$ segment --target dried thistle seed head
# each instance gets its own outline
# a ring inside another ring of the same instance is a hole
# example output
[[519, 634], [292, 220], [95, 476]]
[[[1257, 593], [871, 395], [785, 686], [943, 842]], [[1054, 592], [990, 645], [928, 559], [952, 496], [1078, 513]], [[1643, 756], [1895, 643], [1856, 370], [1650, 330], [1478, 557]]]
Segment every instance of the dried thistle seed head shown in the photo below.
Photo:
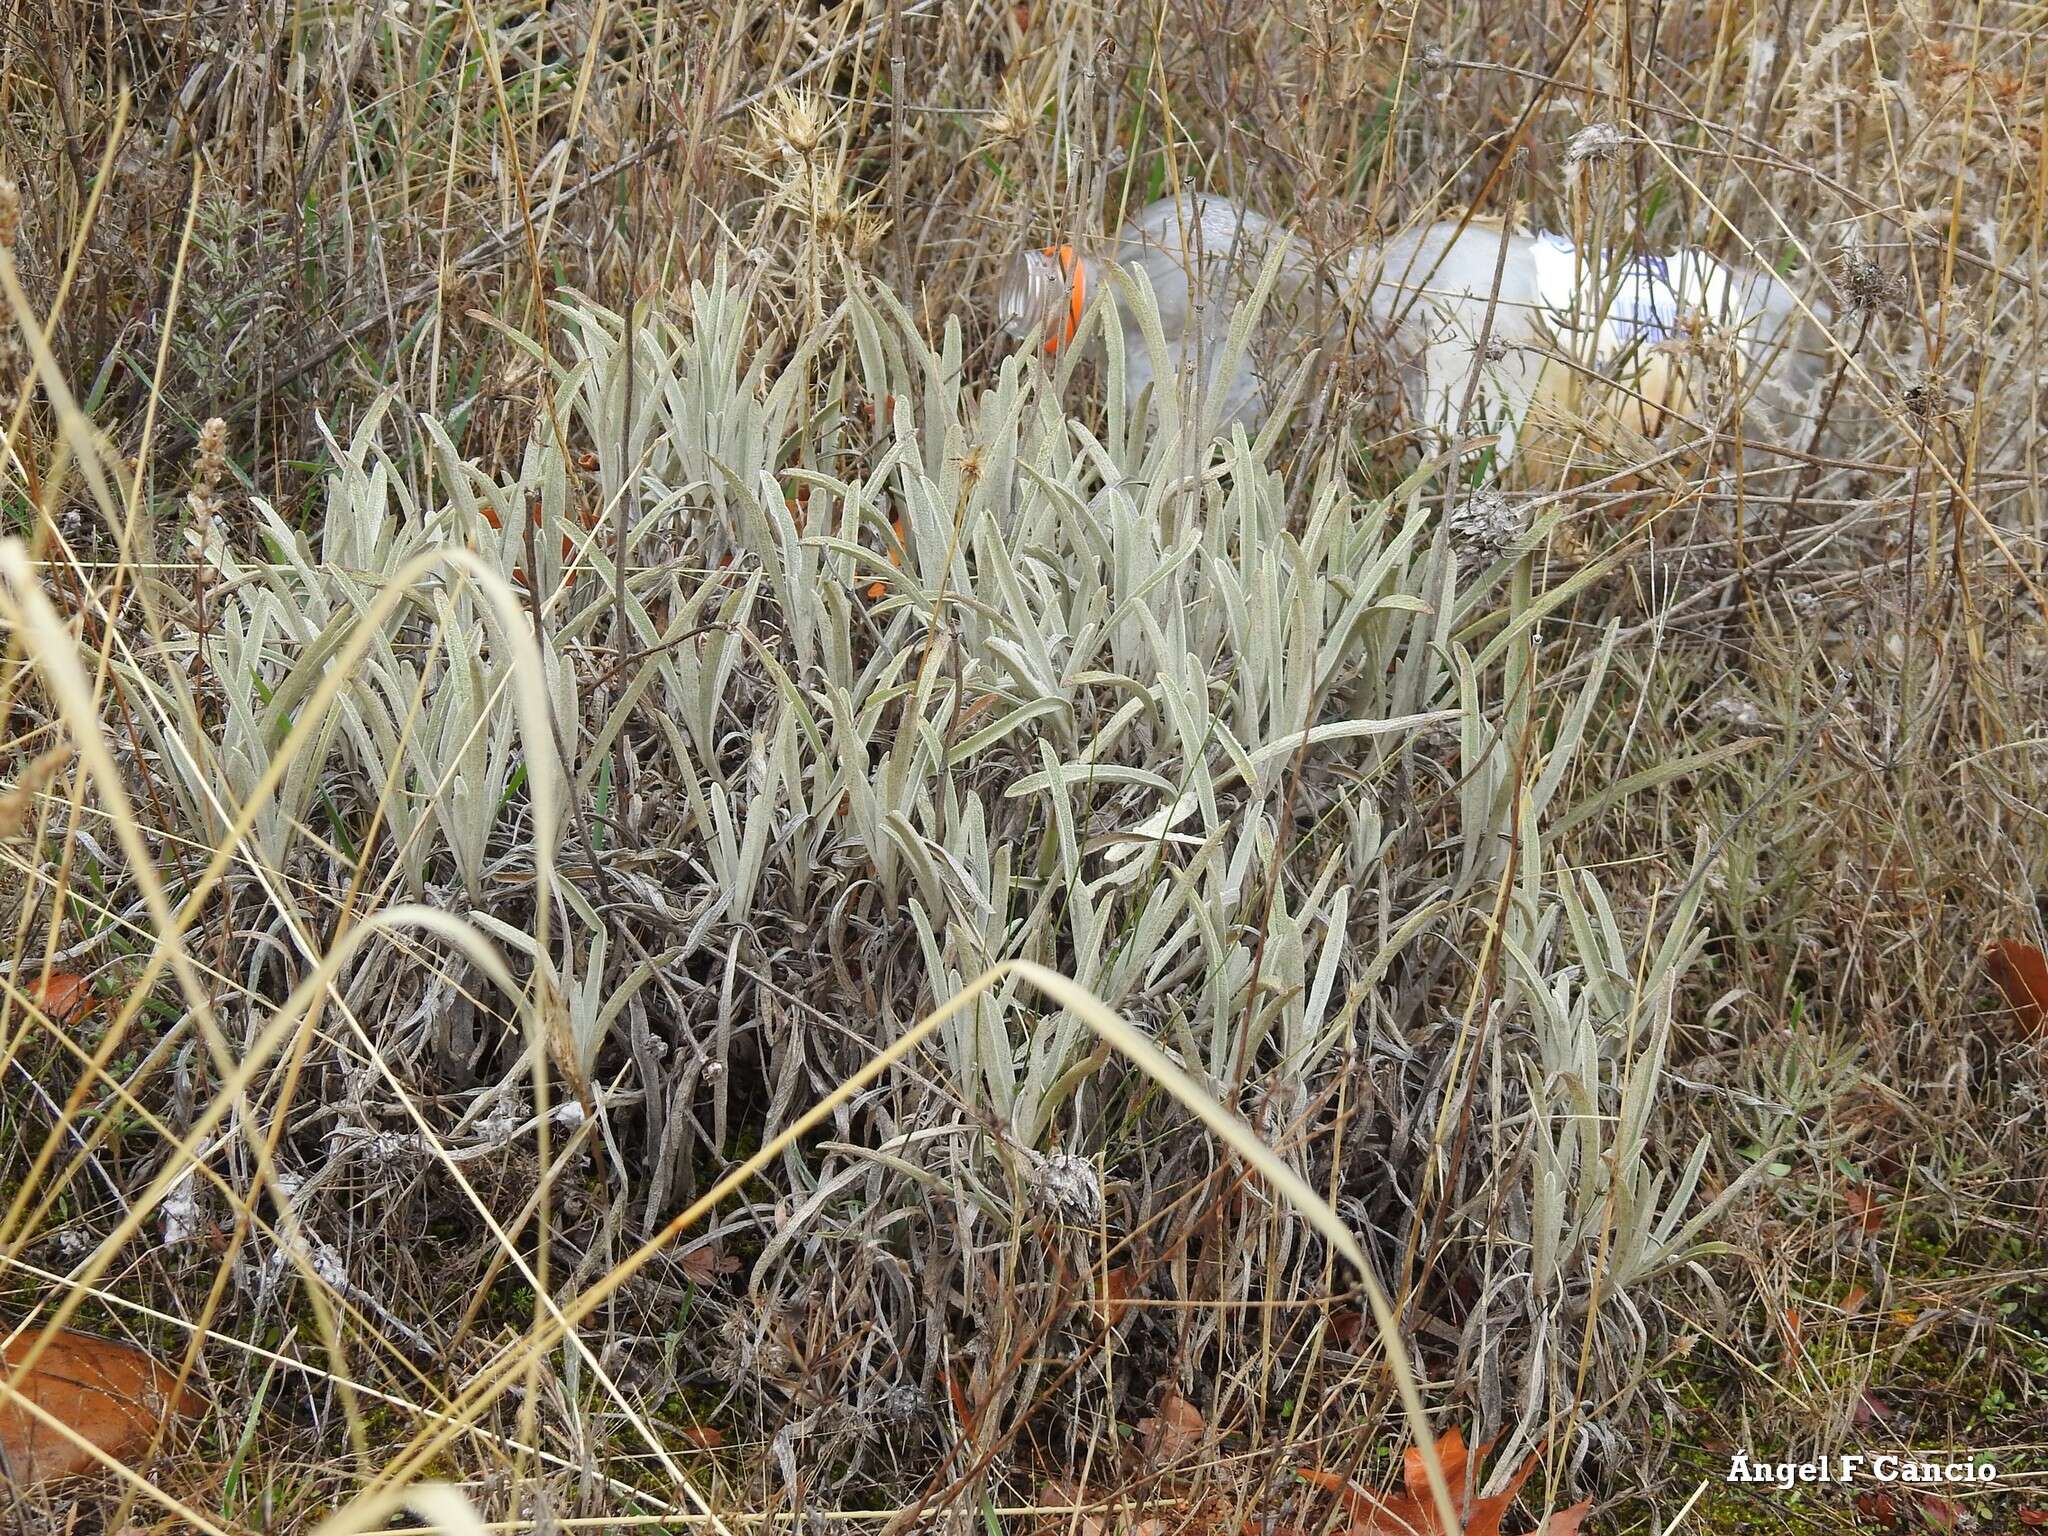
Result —
[[1907, 411], [1919, 420], [1930, 420], [1944, 413], [1950, 402], [1951, 392], [1947, 381], [1937, 373], [1928, 373], [1901, 391], [1901, 402]]
[[822, 146], [830, 117], [816, 94], [803, 90], [783, 90], [755, 109], [755, 127], [771, 159], [790, 157], [807, 159]]
[[1461, 564], [1484, 566], [1501, 557], [1521, 538], [1526, 528], [1526, 512], [1496, 490], [1486, 489], [1474, 493], [1453, 510], [1448, 525], [1452, 544]]
[[1610, 162], [1619, 157], [1627, 141], [1618, 127], [1609, 122], [1597, 122], [1580, 129], [1568, 143], [1565, 158], [1566, 171], [1575, 170], [1584, 165]]
[[1449, 61], [1446, 51], [1440, 44], [1432, 42], [1425, 45], [1420, 54], [1420, 61], [1424, 69], [1434, 72], [1447, 68]]
[[857, 258], [864, 258], [873, 254], [880, 246], [890, 226], [888, 220], [864, 206], [853, 210], [845, 220], [843, 243], [848, 251]]
[[1056, 1152], [1038, 1160], [1028, 1175], [1028, 1192], [1033, 1206], [1058, 1221], [1074, 1226], [1093, 1227], [1099, 1223], [1103, 1207], [1102, 1187], [1097, 1170], [1087, 1159], [1068, 1152]]
[[1891, 309], [1901, 301], [1903, 290], [1902, 282], [1861, 251], [1853, 250], [1845, 254], [1842, 264], [1842, 280], [1851, 312], [1868, 313]]
[[1706, 713], [1710, 718], [1719, 719], [1742, 730], [1757, 731], [1768, 729], [1770, 723], [1754, 701], [1734, 693], [1719, 696], [1707, 706]]
[[1029, 137], [1038, 125], [1040, 114], [1032, 97], [1020, 80], [1012, 79], [1004, 82], [999, 92], [997, 104], [987, 119], [983, 139], [986, 146], [1020, 141]]
[[874, 1405], [874, 1413], [884, 1422], [899, 1426], [909, 1424], [929, 1411], [930, 1403], [926, 1394], [914, 1384], [898, 1383], [892, 1385], [882, 1392]]
[[19, 231], [21, 211], [21, 203], [18, 185], [11, 177], [0, 177], [0, 248], [12, 249], [16, 243]]
[[840, 228], [847, 212], [839, 202], [839, 182], [826, 162], [799, 158], [781, 160], [773, 174], [775, 183], [771, 195], [774, 205], [787, 211], [819, 234], [829, 236]]
[[747, 1376], [754, 1353], [753, 1343], [743, 1319], [736, 1310], [720, 1318], [706, 1363], [713, 1374], [723, 1380], [736, 1382]]

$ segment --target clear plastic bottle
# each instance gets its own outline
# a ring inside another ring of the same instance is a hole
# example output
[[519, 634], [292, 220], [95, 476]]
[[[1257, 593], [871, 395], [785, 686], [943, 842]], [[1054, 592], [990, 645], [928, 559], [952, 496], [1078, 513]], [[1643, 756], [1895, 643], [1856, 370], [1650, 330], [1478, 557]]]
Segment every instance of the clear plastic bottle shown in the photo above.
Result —
[[[1501, 468], [1525, 458], [1524, 472], [1541, 475], [1579, 451], [1566, 440], [1587, 429], [1652, 437], [1703, 402], [1688, 387], [1687, 344], [1696, 336], [1718, 348], [1730, 379], [1748, 395], [1767, 383], [1770, 408], [1785, 416], [1782, 399], [1806, 396], [1820, 371], [1822, 340], [1788, 287], [1766, 272], [1731, 267], [1696, 249], [1636, 259], [1584, 252], [1559, 235], [1507, 229], [1499, 219], [1442, 220], [1360, 248], [1341, 263], [1318, 265], [1308, 247], [1272, 221], [1221, 196], [1156, 201], [1125, 223], [1110, 257], [1062, 246], [1018, 254], [998, 302], [1003, 328], [1018, 341], [1037, 333], [1049, 355], [1072, 343], [1084, 309], [1108, 286], [1110, 261], [1146, 276], [1158, 303], [1167, 363], [1222, 395], [1222, 420], [1258, 424], [1269, 410], [1274, 367], [1362, 336], [1383, 347], [1418, 446], [1428, 451], [1490, 437]], [[1280, 281], [1261, 318], [1261, 339], [1228, 379], [1216, 378], [1232, 318], [1276, 246], [1285, 252]], [[1155, 380], [1156, 362], [1131, 314], [1123, 312], [1126, 387], [1133, 398]]]
[[1414, 426], [1441, 444], [1461, 435], [1498, 434], [1498, 463], [1539, 477], [1586, 453], [1577, 434], [1657, 439], [1676, 421], [1708, 407], [1706, 354], [1715, 356], [1725, 377], [1716, 383], [1783, 429], [1820, 376], [1823, 340], [1788, 287], [1769, 273], [1730, 266], [1693, 247], [1665, 256], [1630, 257], [1581, 249], [1561, 235], [1505, 229], [1500, 220], [1472, 220], [1463, 224], [1446, 219], [1358, 253], [1359, 287], [1392, 350]]
[[[999, 317], [1008, 335], [1020, 341], [1037, 332], [1048, 355], [1056, 355], [1072, 342], [1084, 308], [1108, 287], [1111, 264], [1147, 278], [1157, 304], [1167, 360], [1173, 370], [1222, 393], [1222, 421], [1261, 422], [1271, 405], [1263, 373], [1273, 369], [1272, 342], [1287, 343], [1298, 358], [1326, 339], [1320, 333], [1338, 316], [1336, 283], [1320, 283], [1312, 255], [1303, 243], [1263, 216], [1219, 195], [1197, 194], [1153, 202], [1125, 222], [1109, 256], [1065, 246], [1021, 251], [1013, 260], [999, 299]], [[1226, 380], [1217, 378], [1235, 311], [1253, 292], [1268, 256], [1277, 245], [1288, 253], [1280, 280], [1261, 317], [1261, 347], [1252, 350]], [[1128, 398], [1134, 401], [1155, 380], [1156, 364], [1132, 313], [1119, 310], [1125, 330], [1124, 357]]]

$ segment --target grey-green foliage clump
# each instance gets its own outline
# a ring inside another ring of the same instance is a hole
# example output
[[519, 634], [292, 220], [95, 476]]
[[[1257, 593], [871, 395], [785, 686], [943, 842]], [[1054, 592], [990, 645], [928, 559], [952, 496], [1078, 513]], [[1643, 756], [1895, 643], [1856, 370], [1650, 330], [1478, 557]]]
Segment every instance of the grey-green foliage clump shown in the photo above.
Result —
[[[559, 305], [552, 398], [515, 482], [492, 481], [428, 418], [434, 473], [409, 477], [386, 458], [375, 417], [343, 442], [323, 524], [302, 535], [268, 512], [262, 560], [210, 544], [213, 671], [258, 685], [202, 756], [165, 752], [197, 823], [218, 829], [287, 736], [314, 733], [250, 838], [268, 868], [306, 870], [313, 845], [381, 816], [383, 895], [456, 907], [555, 990], [555, 1056], [603, 1113], [604, 1213], [565, 1211], [556, 1235], [601, 1263], [970, 979], [1009, 957], [1058, 968], [1136, 1023], [1340, 1204], [1410, 1318], [1428, 1392], [1526, 1448], [1572, 1403], [1624, 1404], [1648, 1335], [1638, 1290], [1698, 1240], [1697, 1157], [1653, 1140], [1678, 982], [1698, 957], [1696, 878], [1624, 926], [1595, 875], [1564, 866], [1547, 836], [1566, 816], [1598, 815], [1604, 783], [1576, 759], [1614, 644], [1540, 645], [1526, 553], [1543, 532], [1460, 556], [1425, 465], [1389, 498], [1365, 498], [1337, 460], [1280, 467], [1278, 424], [1211, 442], [1211, 403], [1109, 394], [1085, 421], [1034, 359], [1016, 355], [976, 380], [954, 326], [931, 348], [889, 294], [857, 290], [794, 347], [758, 341], [745, 292], [723, 276], [690, 290], [686, 315], [636, 324], [580, 298]], [[982, 1449], [1045, 1401], [1083, 1417], [1100, 1407], [1061, 1363], [1102, 1338], [1085, 1271], [1127, 1266], [1141, 1295], [1211, 1302], [1319, 1297], [1331, 1282], [1309, 1229], [1234, 1176], [1214, 1145], [1100, 1053], [1079, 1021], [1001, 986], [780, 1162], [778, 1184], [716, 1214], [711, 1234], [746, 1266], [699, 1303], [712, 1321], [647, 1366], [674, 1386], [718, 1391], [840, 1486], [940, 1456], [948, 1379], [971, 1394]], [[1196, 1308], [1120, 1321], [1139, 1399], [1171, 1376], [1219, 1422], [1292, 1410], [1357, 1428], [1346, 1348], [1303, 1349], [1320, 1311]], [[520, 1095], [527, 1071], [458, 957], [370, 956], [346, 991], [396, 1070], [433, 1089], [452, 1137]], [[462, 545], [532, 599], [556, 743], [519, 731], [508, 647], [460, 561], [441, 565], [394, 608], [322, 720], [294, 708], [408, 559]], [[548, 952], [536, 942], [534, 816], [521, 765], [559, 743], [568, 770]], [[337, 1048], [344, 1117], [378, 1125], [379, 1087]], [[1280, 1332], [1270, 1380], [1242, 1370]], [[374, 1218], [337, 1202], [327, 1228]]]

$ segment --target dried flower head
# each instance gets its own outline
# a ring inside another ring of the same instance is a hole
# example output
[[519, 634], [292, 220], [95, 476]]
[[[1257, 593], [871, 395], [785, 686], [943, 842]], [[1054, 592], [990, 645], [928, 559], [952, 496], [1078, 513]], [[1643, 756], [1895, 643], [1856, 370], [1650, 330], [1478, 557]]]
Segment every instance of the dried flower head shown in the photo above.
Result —
[[914, 1384], [896, 1383], [884, 1390], [873, 1406], [876, 1415], [886, 1423], [899, 1426], [907, 1425], [928, 1413], [931, 1405], [928, 1396]]
[[1716, 698], [1707, 706], [1706, 715], [1746, 731], [1761, 731], [1769, 728], [1770, 723], [1755, 701], [1734, 693], [1729, 693]]
[[1904, 291], [1902, 282], [1861, 251], [1853, 249], [1843, 256], [1841, 278], [1848, 300], [1848, 308], [1853, 312], [1875, 312], [1894, 308], [1901, 300]]
[[198, 435], [199, 460], [195, 472], [195, 481], [208, 490], [217, 485], [225, 466], [227, 441], [226, 424], [223, 418], [216, 416], [208, 419], [203, 425]]
[[227, 461], [227, 430], [225, 420], [213, 416], [205, 422], [199, 433], [197, 443], [198, 452], [193, 471], [192, 486], [186, 498], [187, 509], [195, 520], [203, 522], [219, 510], [216, 492], [225, 472]]
[[823, 143], [830, 117], [818, 96], [805, 90], [782, 90], [755, 109], [755, 128], [770, 158], [808, 158], [817, 152]]
[[1093, 1227], [1101, 1220], [1103, 1198], [1100, 1178], [1094, 1165], [1085, 1158], [1066, 1152], [1055, 1152], [1038, 1160], [1029, 1175], [1029, 1195], [1034, 1206], [1055, 1219], [1074, 1226]]
[[1953, 402], [1951, 387], [1941, 374], [1929, 372], [1901, 390], [1901, 403], [1908, 412], [1919, 420], [1928, 421], [1945, 414]]
[[888, 221], [863, 203], [849, 209], [836, 234], [844, 248], [857, 259], [868, 257], [880, 247], [883, 238], [890, 226]]
[[1618, 158], [1627, 142], [1621, 130], [1612, 123], [1597, 122], [1580, 129], [1568, 143], [1565, 158], [1566, 170], [1573, 171], [1586, 164], [1610, 162]]
[[986, 121], [983, 144], [994, 145], [1021, 141], [1030, 136], [1037, 126], [1042, 116], [1039, 105], [1022, 81], [1013, 78], [1004, 82], [999, 92], [997, 103]]
[[1514, 546], [1527, 528], [1526, 511], [1496, 490], [1486, 489], [1474, 493], [1453, 510], [1448, 525], [1452, 544], [1461, 564], [1482, 567], [1492, 563]]
[[753, 1351], [752, 1341], [738, 1311], [729, 1312], [719, 1320], [707, 1354], [707, 1366], [715, 1377], [730, 1382], [740, 1381], [746, 1376]]
[[18, 185], [12, 178], [0, 177], [0, 248], [11, 249], [16, 243], [20, 227], [21, 201]]
[[752, 164], [755, 172], [771, 183], [769, 202], [797, 218], [810, 238], [832, 245], [858, 260], [877, 249], [889, 225], [869, 205], [869, 197], [846, 199], [841, 157], [830, 148], [833, 140], [843, 141], [842, 126], [819, 97], [804, 91], [783, 91], [755, 111], [754, 127], [761, 147]]

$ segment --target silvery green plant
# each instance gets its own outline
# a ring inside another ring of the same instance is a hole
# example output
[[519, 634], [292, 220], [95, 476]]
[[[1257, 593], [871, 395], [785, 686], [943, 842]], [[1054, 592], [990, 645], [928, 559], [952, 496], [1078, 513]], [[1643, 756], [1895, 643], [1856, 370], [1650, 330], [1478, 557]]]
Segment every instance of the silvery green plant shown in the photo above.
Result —
[[[1013, 356], [974, 389], [956, 325], [928, 344], [888, 293], [858, 287], [780, 371], [743, 355], [745, 295], [714, 285], [693, 290], [691, 324], [657, 320], [635, 338], [635, 385], [625, 388], [621, 317], [576, 301], [565, 306], [563, 389], [591, 441], [631, 444], [641, 505], [690, 509], [680, 547], [733, 558], [728, 576], [691, 589], [651, 560], [625, 583], [634, 626], [651, 659], [633, 684], [682, 776], [690, 845], [714, 918], [687, 941], [704, 953], [763, 919], [769, 888], [809, 906], [855, 889], [872, 922], [913, 934], [920, 1010], [1011, 956], [1053, 963], [1137, 1020], [1220, 1097], [1241, 1092], [1277, 1138], [1369, 1033], [1361, 1015], [1412, 1028], [1444, 989], [1443, 938], [1468, 943], [1508, 882], [1499, 1010], [1506, 1050], [1480, 1055], [1489, 1095], [1512, 1095], [1540, 1133], [1483, 1176], [1518, 1191], [1521, 1311], [1575, 1331], [1697, 1240], [1697, 1157], [1667, 1169], [1652, 1140], [1673, 998], [1698, 949], [1692, 894], [1645, 965], [1632, 963], [1612, 925], [1567, 919], [1606, 900], [1586, 877], [1554, 867], [1546, 836], [1603, 696], [1611, 632], [1560, 692], [1549, 680], [1527, 557], [1548, 523], [1467, 551], [1448, 535], [1436, 466], [1424, 465], [1390, 497], [1362, 498], [1333, 457], [1291, 484], [1272, 467], [1273, 434], [1210, 439], [1214, 404], [1188, 383], [1126, 400], [1111, 366], [1105, 416], [1094, 427], [1062, 406], [1074, 352], [1052, 372]], [[975, 1210], [1031, 1220], [1030, 1183], [1102, 1119], [1115, 1078], [1077, 1021], [998, 986], [943, 1032], [942, 1082], [997, 1134], [914, 1138], [891, 1156], [929, 1156]], [[790, 1161], [809, 1226], [754, 1277], [772, 1294], [833, 1249], [841, 1163], [830, 1154]], [[827, 378], [829, 398], [873, 405], [871, 429], [852, 407], [804, 419], [790, 378]], [[1432, 777], [1447, 818], [1436, 846], [1399, 806]], [[1543, 1386], [1552, 1355], [1524, 1350], [1521, 1387]], [[1143, 280], [1116, 290], [1149, 336]]]
[[[275, 871], [326, 807], [377, 805], [410, 895], [426, 894], [436, 857], [449, 861], [448, 878], [467, 905], [483, 901], [489, 867], [496, 856], [530, 859], [530, 848], [514, 849], [505, 834], [520, 743], [510, 687], [510, 654], [492, 638], [502, 619], [485, 605], [462, 567], [442, 564], [367, 636], [361, 634], [380, 598], [417, 556], [459, 542], [511, 580], [524, 552], [493, 532], [474, 495], [476, 471], [451, 460], [451, 504], [437, 513], [423, 505], [378, 439], [388, 399], [371, 412], [345, 445], [329, 437], [334, 463], [323, 518], [310, 535], [293, 528], [266, 501], [253, 502], [261, 558], [234, 549], [217, 526], [198, 551], [209, 577], [204, 662], [218, 684], [221, 726], [208, 728], [188, 687], [168, 687], [162, 750], [175, 782], [218, 836], [289, 738], [300, 737], [278, 794], [257, 805], [251, 841], [263, 864]], [[315, 718], [300, 709], [346, 644], [361, 636], [369, 648], [330, 710]], [[574, 675], [557, 648], [543, 646], [546, 689], [557, 720], [573, 730], [577, 708]], [[560, 512], [561, 465], [544, 452], [529, 454], [528, 482]], [[525, 505], [526, 481], [492, 491], [505, 507]], [[423, 426], [446, 448], [430, 418]]]
[[[1598, 883], [1560, 863], [1553, 829], [1610, 803], [1574, 767], [1605, 694], [1613, 631], [1568, 655], [1539, 634], [1566, 592], [1536, 593], [1530, 557], [1555, 511], [1497, 540], [1455, 538], [1439, 464], [1369, 496], [1334, 449], [1281, 471], [1277, 416], [1254, 439], [1159, 356], [1150, 392], [1127, 399], [1115, 365], [1097, 416], [1067, 409], [1081, 351], [1006, 358], [975, 381], [957, 323], [929, 342], [890, 294], [851, 280], [838, 310], [794, 341], [765, 332], [747, 290], [722, 272], [692, 287], [682, 313], [624, 314], [565, 296], [533, 437], [510, 480], [468, 462], [437, 418], [417, 419], [432, 473], [401, 476], [372, 417], [340, 444], [323, 525], [303, 535], [262, 507], [263, 559], [214, 543], [212, 667], [259, 679], [267, 705], [230, 712], [219, 761], [178, 759], [184, 794], [249, 785], [284, 731], [321, 733], [256, 829], [274, 865], [325, 807], [382, 807], [400, 878], [413, 894], [456, 893], [484, 934], [541, 980], [550, 1035], [593, 1108], [643, 1104], [638, 1158], [610, 1120], [604, 1144], [643, 1226], [656, 1226], [737, 1131], [771, 1135], [901, 1029], [1002, 960], [1027, 959], [1071, 975], [1252, 1123], [1315, 1188], [1336, 1188], [1391, 1287], [1419, 1235], [1491, 1277], [1465, 1343], [1484, 1417], [1533, 1433], [1565, 1387], [1557, 1365], [1593, 1330], [1597, 1360], [1625, 1369], [1646, 1335], [1630, 1293], [1699, 1241], [1698, 1157], [1666, 1160], [1654, 1141], [1673, 1011], [1698, 949], [1697, 886], [1649, 925], [1620, 923]], [[1182, 1117], [1145, 1098], [1078, 1019], [1007, 983], [952, 1018], [915, 1071], [886, 1080], [782, 1160], [782, 1210], [748, 1277], [749, 1304], [877, 1323], [893, 1350], [828, 1350], [832, 1380], [754, 1379], [800, 1439], [818, 1400], [878, 1401], [936, 1389], [951, 1312], [921, 1299], [941, 1286], [990, 1340], [1090, 1242], [1019, 1243], [1026, 1230], [1147, 1225], [1169, 1213], [1132, 1207], [1204, 1146]], [[325, 720], [291, 710], [410, 558], [459, 546], [526, 594], [568, 782], [569, 850], [546, 947], [533, 936], [533, 894], [497, 874], [530, 865], [519, 740], [494, 613], [450, 561], [384, 620]], [[1318, 1244], [1282, 1209], [1245, 1217], [1233, 1287], [1266, 1273], [1307, 1295], [1322, 1284]], [[1030, 1400], [1037, 1377], [979, 1364], [983, 1434]], [[1148, 347], [1161, 333], [1143, 277], [1112, 288]], [[1365, 1081], [1375, 1108], [1331, 1136], [1330, 1105]], [[1450, 1156], [1460, 1105], [1491, 1156]], [[1182, 1324], [1227, 1351], [1218, 1314]], [[1249, 346], [1249, 308], [1224, 343]]]

